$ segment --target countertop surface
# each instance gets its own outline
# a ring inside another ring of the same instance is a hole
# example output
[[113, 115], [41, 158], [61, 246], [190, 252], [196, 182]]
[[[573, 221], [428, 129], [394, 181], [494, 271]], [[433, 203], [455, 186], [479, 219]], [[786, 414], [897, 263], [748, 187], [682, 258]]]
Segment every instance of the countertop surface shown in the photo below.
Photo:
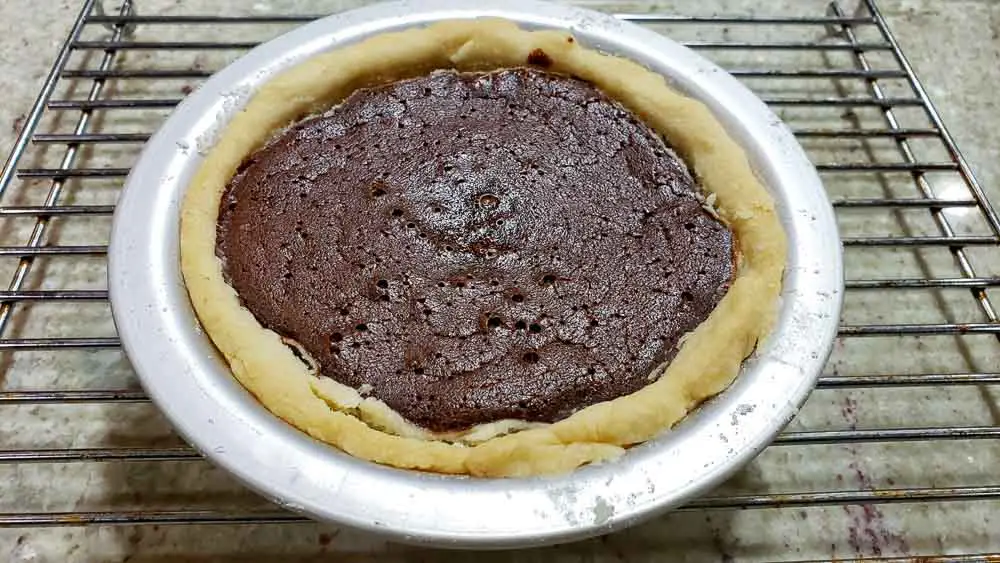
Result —
[[[673, 513], [611, 536], [563, 546], [518, 552], [479, 554], [444, 552], [394, 545], [354, 531], [319, 523], [196, 526], [144, 525], [37, 527], [28, 525], [0, 527], [0, 560], [16, 562], [113, 561], [562, 561], [694, 561], [848, 559], [861, 557], [1000, 552], [1000, 500], [990, 499], [951, 503], [837, 504], [776, 509], [688, 511]], [[879, 7], [994, 206], [1000, 204], [1000, 6], [997, 0], [880, 0]], [[756, 494], [1000, 486], [1000, 441], [994, 439], [774, 446], [719, 490], [718, 494]], [[34, 464], [0, 463], [0, 514], [202, 509], [253, 511], [270, 505], [203, 461], [59, 462]], [[789, 429], [799, 431], [1000, 426], [997, 386], [925, 386], [818, 390]], [[0, 402], [0, 450], [182, 446], [165, 421], [149, 403], [14, 404]], [[0, 63], [6, 72], [4, 104], [0, 104], [0, 152], [8, 154], [82, 2], [2, 0], [0, 18], [9, 24], [0, 38]], [[1000, 372], [1000, 345], [992, 334], [977, 336], [839, 339], [825, 376]], [[115, 350], [0, 352], [0, 391], [31, 389], [139, 389], [125, 357]], [[845, 305], [845, 324], [986, 322], [967, 290], [935, 293], [855, 293]], [[19, 309], [3, 338], [114, 336], [106, 302], [81, 302], [70, 307], [43, 304]], [[947, 253], [848, 248], [848, 279], [961, 277]], [[343, 1], [137, 0], [140, 14], [328, 13], [365, 2]], [[104, 289], [105, 271], [102, 257], [35, 265], [24, 289]], [[842, 235], [849, 236], [935, 234], [926, 217], [879, 209], [865, 215], [839, 214]], [[705, 0], [697, 6], [697, 14], [823, 15], [826, 1]], [[215, 70], [236, 55], [130, 51], [116, 63], [132, 68], [190, 68]], [[825, 178], [831, 196], [914, 197], [910, 178], [883, 178], [875, 193], [871, 176]], [[47, 236], [50, 243], [85, 245], [106, 243], [109, 217], [59, 223]], [[824, 126], [831, 119], [884, 128], [880, 114], [845, 108], [833, 118], [792, 106], [778, 112], [792, 127]], [[116, 81], [107, 97], [180, 97], [196, 86], [196, 81]], [[92, 120], [93, 131], [149, 132], [167, 112], [114, 113]], [[121, 180], [68, 183], [62, 201], [77, 204], [114, 204]], [[745, 60], [718, 53], [721, 65], [792, 66], [845, 65], [841, 60], [806, 60], [807, 54], [755, 53]], [[82, 150], [77, 165], [96, 168], [130, 165], [140, 146], [114, 146]], [[837, 146], [810, 139], [805, 145], [815, 160], [845, 162], [868, 150], [877, 161], [886, 146]], [[691, 12], [690, 2], [576, 2], [617, 11]], [[2, 205], [40, 204], [49, 185], [42, 180], [18, 182], [3, 195]], [[763, 97], [815, 93], [833, 86], [747, 80]], [[981, 277], [1000, 277], [1000, 249], [988, 246], [970, 253]], [[22, 245], [30, 234], [32, 223], [1, 219], [0, 245]], [[55, 167], [63, 154], [55, 147], [28, 151], [21, 167]], [[931, 175], [931, 187], [941, 197], [969, 197], [955, 177]], [[988, 234], [966, 209], [947, 215], [961, 234]], [[77, 113], [43, 118], [37, 132], [72, 132]], [[169, 26], [136, 30], [138, 40], [186, 37], [187, 30]], [[90, 82], [61, 84], [54, 98], [84, 98]], [[741, 30], [733, 25], [732, 36], [783, 39], [781, 28]], [[863, 81], [836, 90], [839, 95], [865, 95]], [[235, 31], [202, 27], [198, 38], [217, 38]], [[90, 25], [87, 39], [107, 39], [108, 31]], [[95, 68], [100, 52], [70, 65]], [[927, 160], [948, 161], [947, 154], [929, 147]], [[927, 123], [918, 107], [914, 116], [901, 115], [903, 122]], [[11, 275], [17, 263], [3, 257], [0, 272]], [[729, 38], [730, 29], [698, 31]], [[913, 92], [890, 88], [890, 96], [910, 96]], [[263, 38], [288, 27], [253, 32]], [[873, 54], [875, 64], [891, 64]], [[855, 3], [841, 0], [847, 12]]]

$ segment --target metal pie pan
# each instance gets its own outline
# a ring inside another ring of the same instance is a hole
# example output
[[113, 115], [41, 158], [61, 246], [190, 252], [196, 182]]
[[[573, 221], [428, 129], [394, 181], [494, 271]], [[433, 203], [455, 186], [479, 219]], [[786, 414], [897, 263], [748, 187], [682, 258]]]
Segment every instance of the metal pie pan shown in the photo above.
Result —
[[[792, 418], [813, 388], [836, 334], [842, 295], [842, 257], [834, 216], [816, 172], [789, 131], [762, 102], [728, 74], [695, 53], [654, 32], [592, 11], [529, 0], [429, 0], [379, 4], [323, 18], [260, 46], [209, 79], [199, 90], [187, 98], [148, 142], [117, 205], [110, 248], [109, 283], [114, 316], [123, 346], [149, 395], [195, 449], [277, 504], [316, 518], [383, 534], [397, 541], [451, 547], [504, 548], [557, 543], [611, 532], [679, 505], [708, 491], [759, 453]], [[178, 256], [180, 203], [188, 183], [228, 120], [269, 77], [311, 56], [377, 34], [445, 19], [500, 16], [529, 27], [567, 29], [586, 45], [636, 60], [667, 77], [678, 89], [706, 103], [748, 155], [755, 170], [775, 198], [791, 244], [777, 328], [746, 363], [734, 384], [659, 438], [633, 448], [618, 461], [583, 468], [562, 476], [509, 479], [484, 479], [438, 475], [395, 469], [360, 460], [316, 441], [270, 414], [239, 384], [200, 327], [183, 285]]]

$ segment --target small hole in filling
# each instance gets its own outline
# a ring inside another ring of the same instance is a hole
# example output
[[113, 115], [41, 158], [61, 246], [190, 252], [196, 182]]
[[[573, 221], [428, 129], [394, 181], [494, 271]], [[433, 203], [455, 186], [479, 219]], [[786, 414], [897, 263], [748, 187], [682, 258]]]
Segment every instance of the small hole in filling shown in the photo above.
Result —
[[519, 293], [512, 295], [511, 300], [516, 303], [523, 303], [525, 299], [523, 295]]
[[387, 280], [383, 279], [379, 279], [376, 285], [380, 288], [384, 289], [388, 288], [389, 284]]
[[488, 208], [496, 207], [499, 203], [499, 199], [497, 196], [490, 194], [484, 194], [478, 197], [478, 201], [479, 205], [483, 207]]
[[539, 356], [536, 352], [530, 351], [523, 354], [522, 359], [527, 363], [537, 363], [539, 360]]
[[527, 328], [527, 324], [523, 321], [517, 321], [514, 326], [516, 330], [524, 330]]
[[368, 330], [368, 325], [364, 323], [360, 323], [355, 326], [356, 331], [363, 332]]
[[490, 317], [487, 323], [487, 326], [491, 328], [495, 328], [500, 327], [502, 323], [500, 318], [498, 317], [492, 316], [494, 317]]
[[532, 323], [528, 328], [530, 332], [535, 333], [539, 333], [543, 330], [542, 329], [541, 325], [537, 323]]

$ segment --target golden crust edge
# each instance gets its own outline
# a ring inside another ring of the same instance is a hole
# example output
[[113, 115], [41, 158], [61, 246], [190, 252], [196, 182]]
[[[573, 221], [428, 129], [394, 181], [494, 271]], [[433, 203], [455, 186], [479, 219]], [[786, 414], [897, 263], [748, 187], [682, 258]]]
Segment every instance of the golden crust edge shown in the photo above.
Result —
[[[308, 59], [265, 83], [242, 111], [235, 115], [203, 162], [185, 194], [181, 215], [181, 268], [193, 306], [207, 334], [229, 363], [235, 377], [272, 413], [315, 438], [364, 459], [401, 468], [483, 476], [521, 476], [564, 472], [621, 455], [627, 446], [648, 440], [677, 422], [699, 403], [725, 389], [735, 378], [744, 359], [773, 326], [787, 251], [786, 239], [772, 199], [754, 175], [744, 153], [702, 103], [675, 92], [661, 76], [629, 60], [583, 48], [565, 32], [524, 30], [511, 22], [493, 19], [443, 21], [426, 27], [385, 34]], [[358, 88], [424, 74], [436, 68], [479, 70], [523, 65], [534, 49], [542, 49], [552, 61], [551, 70], [573, 74], [591, 82], [639, 115], [673, 145], [700, 179], [706, 192], [714, 193], [716, 209], [736, 234], [743, 260], [732, 286], [709, 317], [686, 337], [680, 351], [658, 380], [630, 395], [588, 407], [559, 422], [495, 438], [470, 446], [393, 435], [371, 427], [353, 415], [332, 410], [313, 388], [316, 379], [275, 333], [264, 329], [240, 303], [235, 291], [225, 282], [215, 248], [218, 207], [224, 187], [245, 156], [264, 143], [273, 132], [302, 117], [339, 101]]]

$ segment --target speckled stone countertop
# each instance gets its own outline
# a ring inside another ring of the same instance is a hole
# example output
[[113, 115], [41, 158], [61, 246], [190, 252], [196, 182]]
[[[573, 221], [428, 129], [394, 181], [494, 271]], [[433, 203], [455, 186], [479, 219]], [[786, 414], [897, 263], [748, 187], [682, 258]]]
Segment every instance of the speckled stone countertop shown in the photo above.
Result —
[[[640, 561], [825, 560], [880, 556], [1000, 552], [1000, 501], [993, 498], [974, 502], [811, 506], [779, 509], [675, 512], [615, 535], [553, 548], [486, 554], [440, 552], [390, 544], [359, 532], [316, 523], [237, 525], [0, 526], [0, 561], [43, 563], [114, 561], [153, 562], [384, 561], [544, 561], [569, 562]], [[878, 5], [995, 207], [1000, 203], [1000, 7], [997, 0], [880, 0]], [[747, 496], [816, 491], [870, 491], [877, 488], [908, 488], [1000, 486], [1000, 440], [983, 439], [773, 446], [715, 493]], [[205, 461], [0, 463], [0, 514], [140, 510], [268, 510], [270, 505]], [[795, 431], [1000, 426], [1000, 390], [995, 386], [923, 386], [817, 390], [789, 429]], [[111, 404], [88, 402], [74, 405], [0, 404], [0, 451], [70, 448], [157, 448], [183, 445], [157, 410], [149, 403]], [[4, 103], [0, 105], [0, 151], [7, 155], [82, 2], [71, 0], [1, 0], [0, 19], [8, 24], [0, 39], [0, 63], [5, 72]], [[825, 375], [1000, 373], [1000, 343], [992, 336], [839, 338]], [[0, 391], [31, 389], [139, 389], [133, 373], [119, 349], [48, 352], [0, 352]], [[985, 322], [966, 289], [959, 292], [848, 292], [844, 324]], [[66, 304], [20, 306], [4, 338], [114, 336], [106, 302]], [[847, 249], [848, 279], [959, 277], [947, 250]], [[825, 0], [707, 0], [703, 2], [637, 2], [584, 0], [575, 3], [615, 10], [738, 15], [823, 15]], [[362, 0], [136, 0], [140, 14], [329, 13], [366, 2]], [[105, 289], [104, 258], [83, 256], [69, 261], [39, 261], [24, 289]], [[897, 213], [881, 210], [837, 213], [844, 236], [937, 234], [924, 209]], [[832, 197], [914, 197], [911, 180], [847, 174], [824, 178]], [[228, 59], [210, 53], [137, 50], [120, 57], [128, 68], [220, 68]], [[778, 112], [792, 127], [829, 127], [851, 121], [884, 128], [878, 113], [838, 109], [832, 117], [807, 108], [787, 107]], [[723, 66], [845, 66], [843, 60], [817, 60], [806, 53], [715, 53]], [[92, 217], [58, 223], [48, 235], [50, 244], [106, 244], [109, 217]], [[106, 98], [181, 97], [197, 85], [193, 80], [110, 82]], [[866, 149], [875, 162], [896, 148], [809, 139], [802, 142], [816, 162], [853, 162]], [[92, 131], [141, 132], [152, 130], [167, 112], [129, 110], [93, 120]], [[63, 203], [112, 205], [122, 184], [119, 179], [67, 183]], [[862, 80], [839, 92], [807, 89], [805, 81], [747, 81], [764, 96], [829, 95], [865, 96]], [[94, 168], [130, 166], [140, 146], [116, 145], [82, 150], [77, 165]], [[45, 182], [23, 181], [3, 194], [2, 205], [39, 204], [48, 187]], [[0, 218], [0, 246], [22, 245], [31, 231], [30, 221]], [[981, 277], [1000, 276], [1000, 248], [970, 250]], [[34, 147], [21, 166], [55, 167], [62, 153]], [[732, 37], [776, 41], [787, 39], [780, 28], [734, 29]], [[138, 40], [190, 38], [175, 26], [138, 29]], [[963, 186], [946, 176], [929, 178], [940, 197], [967, 197]], [[76, 115], [46, 116], [38, 132], [71, 132]], [[960, 233], [985, 234], [961, 208], [947, 215]], [[89, 81], [62, 83], [55, 98], [84, 98]], [[236, 30], [204, 28], [200, 39], [240, 40]], [[9, 277], [17, 261], [0, 255], [0, 273]], [[107, 31], [92, 25], [87, 39], [107, 38]], [[947, 162], [947, 154], [930, 152], [924, 159]], [[730, 28], [704, 30], [729, 39]], [[840, 0], [848, 13], [856, 0]], [[912, 96], [901, 89], [888, 95]], [[104, 2], [110, 13], [118, 2]]]

